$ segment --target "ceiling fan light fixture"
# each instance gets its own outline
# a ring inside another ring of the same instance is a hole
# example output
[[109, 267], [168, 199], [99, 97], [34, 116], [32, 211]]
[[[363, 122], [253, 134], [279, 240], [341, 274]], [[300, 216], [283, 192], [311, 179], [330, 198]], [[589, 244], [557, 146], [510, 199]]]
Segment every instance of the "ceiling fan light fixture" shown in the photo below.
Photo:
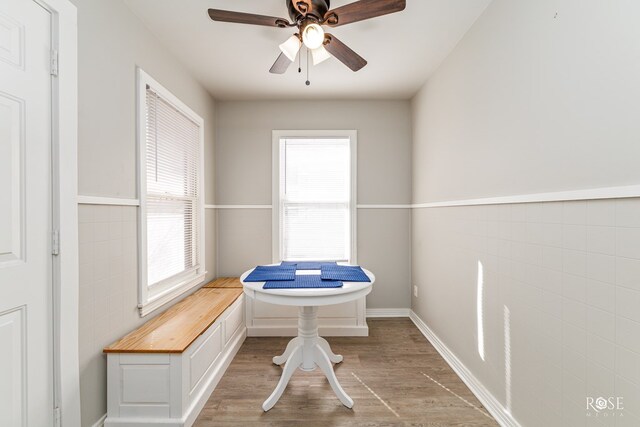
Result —
[[325, 33], [323, 29], [318, 23], [313, 23], [308, 25], [304, 28], [302, 37], [305, 45], [308, 49], [313, 50], [320, 48], [323, 44], [325, 36]]
[[312, 54], [313, 62], [314, 65], [317, 65], [331, 58], [333, 56], [323, 47], [325, 46], [320, 46], [319, 48], [312, 50]]
[[297, 35], [293, 35], [283, 43], [279, 46], [281, 51], [289, 58], [292, 62], [295, 61], [297, 55], [301, 47], [302, 43]]
[[[324, 27], [336, 27], [354, 23], [402, 11], [406, 8], [406, 0], [353, 0], [332, 10], [329, 0], [285, 0], [290, 20], [278, 17], [218, 9], [208, 9], [208, 13], [211, 20], [219, 22], [236, 23], [281, 28], [288, 28], [297, 27], [299, 33], [289, 39], [280, 45], [281, 52], [276, 61], [269, 71], [274, 74], [283, 74], [299, 55], [303, 43], [307, 47], [307, 53], [312, 52], [314, 64], [319, 64], [332, 56], [356, 73], [367, 65], [367, 61], [334, 36], [325, 32]], [[309, 59], [307, 55], [307, 64]], [[301, 63], [299, 67], [301, 72]]]

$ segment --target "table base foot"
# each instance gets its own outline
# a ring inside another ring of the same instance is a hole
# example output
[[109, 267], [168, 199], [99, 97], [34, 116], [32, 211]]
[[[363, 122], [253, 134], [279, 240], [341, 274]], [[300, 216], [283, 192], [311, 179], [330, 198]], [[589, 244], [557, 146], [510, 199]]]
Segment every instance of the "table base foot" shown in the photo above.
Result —
[[337, 379], [329, 356], [321, 346], [322, 345], [316, 345], [315, 352], [315, 356], [314, 360], [315, 362], [325, 375], [334, 392], [342, 404], [348, 408], [353, 408], [354, 402], [347, 394], [341, 386]]
[[[302, 368], [305, 347], [301, 340], [292, 339], [281, 357], [288, 355], [281, 377], [276, 387], [267, 400], [263, 403], [262, 407], [265, 412], [273, 408], [282, 395], [296, 369]], [[310, 356], [315, 367], [319, 367], [327, 379], [332, 389], [342, 404], [349, 408], [353, 408], [354, 402], [346, 393], [339, 383], [334, 371], [330, 356], [323, 347], [325, 347], [326, 340], [320, 339], [311, 349], [311, 354]], [[334, 359], [338, 356], [331, 353]], [[339, 356], [341, 360], [343, 356]]]
[[273, 363], [277, 365], [283, 365], [291, 355], [296, 348], [302, 344], [302, 339], [299, 337], [294, 337], [288, 344], [283, 354], [282, 355], [273, 357]]
[[[282, 355], [273, 357], [273, 363], [279, 366], [284, 364], [297, 346], [302, 345], [302, 337], [295, 337], [288, 343], [286, 349]], [[327, 355], [330, 361], [335, 364], [341, 363], [343, 360], [343, 355], [336, 355], [332, 350], [327, 340], [321, 337], [317, 337], [317, 343], [324, 351]]]
[[321, 337], [317, 337], [317, 343], [324, 351], [327, 355], [329, 359], [332, 363], [341, 363], [343, 360], [343, 356], [334, 354], [327, 340]]
[[346, 393], [339, 383], [335, 374], [332, 363], [341, 363], [344, 357], [337, 355], [332, 351], [328, 341], [318, 335], [317, 307], [305, 307], [300, 308], [298, 331], [298, 336], [289, 342], [283, 354], [273, 358], [273, 363], [277, 365], [285, 364], [281, 377], [275, 389], [262, 406], [264, 411], [272, 409], [282, 395], [295, 370], [299, 368], [304, 371], [312, 371], [319, 367], [326, 377], [334, 392], [342, 404], [349, 408], [353, 407], [354, 402]]
[[280, 379], [276, 387], [272, 393], [263, 404], [262, 407], [265, 412], [272, 409], [284, 392], [292, 375], [302, 362], [302, 351], [303, 347], [300, 345], [292, 349], [291, 353], [285, 365]]

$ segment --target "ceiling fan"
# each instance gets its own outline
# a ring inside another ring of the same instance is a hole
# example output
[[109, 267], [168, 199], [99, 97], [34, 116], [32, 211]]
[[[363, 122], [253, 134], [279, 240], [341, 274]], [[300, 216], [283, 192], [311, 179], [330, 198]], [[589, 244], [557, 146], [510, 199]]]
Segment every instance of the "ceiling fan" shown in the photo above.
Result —
[[214, 9], [208, 9], [209, 17], [215, 21], [247, 24], [287, 28], [297, 27], [298, 32], [279, 46], [282, 52], [269, 71], [275, 74], [284, 74], [295, 59], [303, 44], [311, 52], [314, 66], [333, 56], [355, 72], [367, 65], [368, 62], [333, 35], [325, 32], [322, 26], [336, 27], [377, 17], [401, 11], [406, 8], [406, 0], [361, 0], [330, 10], [330, 0], [285, 0], [291, 21], [283, 18]]

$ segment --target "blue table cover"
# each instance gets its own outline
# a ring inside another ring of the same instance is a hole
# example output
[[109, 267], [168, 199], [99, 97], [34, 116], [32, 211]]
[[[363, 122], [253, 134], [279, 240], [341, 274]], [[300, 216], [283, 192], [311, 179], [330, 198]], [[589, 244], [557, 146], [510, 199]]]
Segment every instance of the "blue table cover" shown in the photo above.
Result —
[[264, 284], [263, 289], [292, 289], [315, 288], [339, 288], [343, 286], [343, 282], [339, 281], [322, 280], [320, 275], [296, 275], [295, 280], [289, 281], [268, 281]]
[[288, 266], [292, 265], [296, 266], [298, 270], [320, 270], [323, 265], [334, 266], [338, 264], [335, 262], [321, 262], [311, 261], [301, 262], [283, 261], [280, 266]]
[[278, 281], [295, 281], [296, 266], [258, 266], [243, 280], [246, 282], [255, 282]]
[[324, 280], [337, 280], [347, 282], [370, 282], [369, 278], [360, 266], [344, 266], [337, 265], [333, 266], [321, 266], [321, 278]]

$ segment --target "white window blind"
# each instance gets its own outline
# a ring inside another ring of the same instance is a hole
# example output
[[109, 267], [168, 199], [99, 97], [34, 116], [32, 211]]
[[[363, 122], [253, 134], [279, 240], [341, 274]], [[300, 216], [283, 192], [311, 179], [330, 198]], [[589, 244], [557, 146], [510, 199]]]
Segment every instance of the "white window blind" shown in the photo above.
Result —
[[200, 238], [199, 221], [200, 190], [199, 186], [200, 166], [200, 126], [147, 85], [146, 95], [146, 230], [147, 280], [149, 290], [168, 282], [176, 282], [191, 275], [195, 275], [200, 263], [199, 242]]
[[349, 261], [351, 244], [351, 168], [350, 139], [284, 139], [281, 177], [284, 181], [282, 186], [280, 211], [282, 220], [281, 233], [283, 259], [291, 261], [318, 260]]

